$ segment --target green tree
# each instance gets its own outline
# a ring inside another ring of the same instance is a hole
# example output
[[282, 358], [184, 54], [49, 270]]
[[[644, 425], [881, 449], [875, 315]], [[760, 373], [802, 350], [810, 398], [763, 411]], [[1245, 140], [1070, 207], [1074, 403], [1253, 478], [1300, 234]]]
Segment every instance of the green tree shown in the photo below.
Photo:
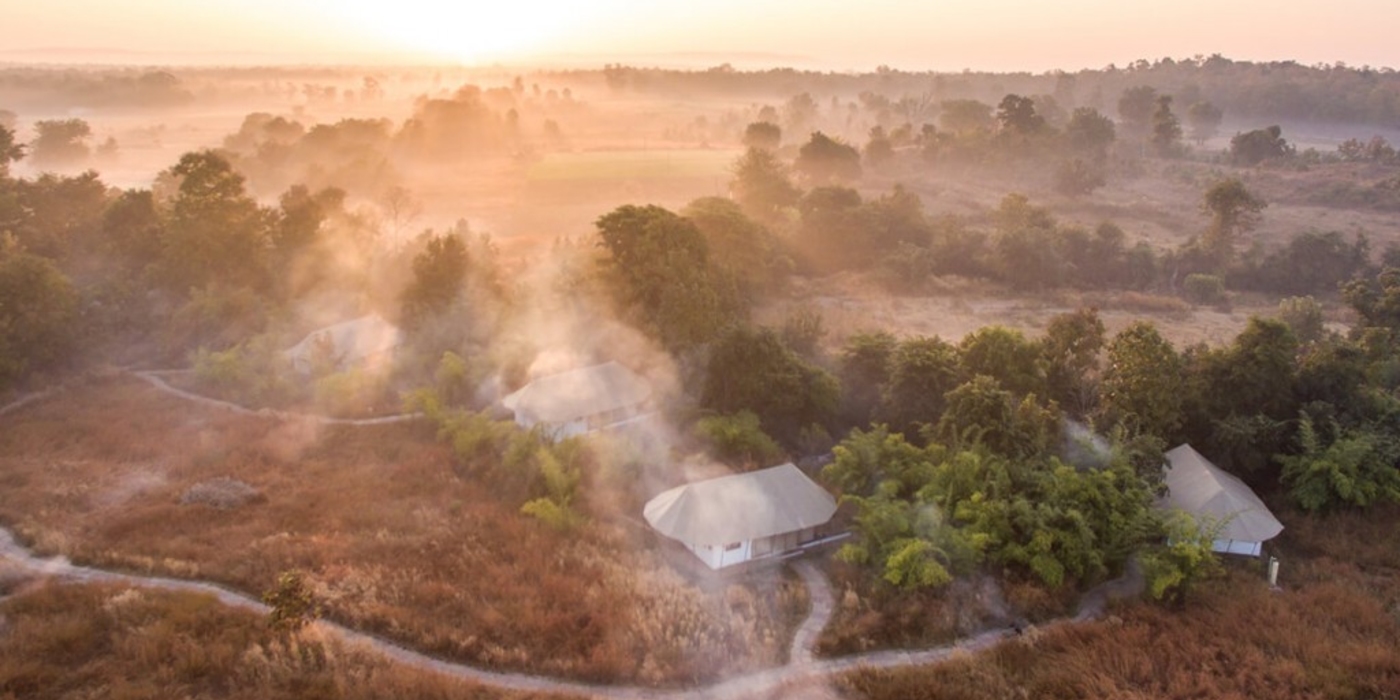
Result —
[[965, 336], [959, 347], [963, 375], [969, 377], [984, 375], [995, 378], [1000, 385], [1018, 397], [1045, 393], [1045, 370], [1038, 347], [1019, 331], [998, 325], [990, 325], [979, 329]]
[[748, 214], [766, 225], [779, 227], [786, 223], [786, 211], [797, 204], [803, 193], [791, 182], [787, 169], [773, 153], [767, 150], [750, 147], [733, 167], [734, 178], [729, 186], [733, 197]]
[[659, 206], [624, 205], [597, 220], [600, 245], [608, 254], [605, 267], [614, 297], [623, 309], [666, 346], [675, 349], [688, 348], [711, 340], [728, 324], [747, 315], [731, 279], [715, 268], [704, 236], [694, 222]]
[[1002, 389], [996, 379], [985, 375], [978, 375], [946, 394], [947, 407], [933, 432], [942, 443], [964, 448], [978, 444], [984, 445], [995, 454], [1018, 459], [1036, 458], [1045, 455], [1058, 436], [1060, 419], [1058, 411], [1039, 406], [1032, 395], [1017, 401], [1012, 392]]
[[1282, 136], [1281, 127], [1274, 125], [1265, 128], [1236, 134], [1230, 141], [1230, 156], [1232, 164], [1243, 166], [1253, 166], [1268, 160], [1287, 157], [1292, 154], [1294, 150]]
[[165, 231], [161, 264], [166, 282], [181, 292], [215, 283], [264, 289], [270, 284], [268, 262], [269, 245], [268, 216], [245, 191], [244, 180], [224, 157], [212, 151], [186, 153], [169, 172], [179, 183]]
[[1039, 344], [1040, 355], [1044, 364], [1046, 396], [1077, 415], [1085, 416], [1096, 406], [1099, 356], [1105, 344], [1105, 327], [1096, 310], [1089, 308], [1061, 314], [1052, 317]]
[[1074, 110], [1064, 128], [1063, 137], [1069, 148], [1074, 153], [1096, 159], [1104, 157], [1116, 138], [1116, 130], [1113, 121], [1092, 107], [1079, 107]]
[[759, 121], [748, 124], [743, 135], [742, 142], [746, 148], [755, 148], [768, 151], [775, 151], [780, 144], [782, 131], [778, 125], [768, 121]]
[[766, 227], [748, 216], [737, 202], [721, 197], [704, 197], [691, 202], [681, 213], [684, 217], [694, 223], [704, 237], [714, 263], [730, 273], [745, 294], [751, 298], [781, 289], [792, 270], [793, 262], [785, 253], [782, 242]]
[[808, 142], [800, 147], [794, 168], [806, 178], [808, 182], [819, 184], [829, 184], [857, 180], [861, 177], [860, 153], [856, 148], [819, 131], [813, 132]]
[[55, 365], [67, 359], [76, 339], [74, 328], [79, 297], [70, 281], [49, 260], [17, 250], [12, 241], [0, 237], [0, 388], [7, 387], [30, 371]]
[[752, 468], [764, 467], [776, 463], [783, 454], [781, 447], [762, 430], [759, 417], [751, 411], [745, 410], [736, 414], [709, 416], [700, 419], [696, 424], [695, 433], [708, 442], [715, 457], [732, 466]]
[[1148, 550], [1143, 556], [1142, 565], [1149, 595], [1156, 600], [1182, 604], [1200, 582], [1223, 572], [1223, 568], [1213, 552], [1213, 544], [1221, 524], [1199, 521], [1182, 511], [1168, 515], [1165, 525], [1165, 545]]
[[33, 125], [37, 136], [31, 145], [31, 156], [35, 165], [41, 168], [71, 166], [86, 160], [91, 152], [87, 142], [92, 134], [90, 125], [84, 120], [75, 118], [56, 120], [39, 120]]
[[1182, 131], [1179, 121], [1171, 108], [1172, 97], [1168, 95], [1159, 95], [1156, 99], [1155, 107], [1151, 117], [1151, 136], [1150, 140], [1155, 153], [1160, 157], [1166, 157], [1174, 155], [1180, 150]]
[[1254, 194], [1238, 179], [1228, 178], [1217, 182], [1207, 189], [1203, 197], [1203, 211], [1211, 217], [1211, 222], [1202, 239], [1203, 246], [1223, 268], [1233, 256], [1233, 249], [1237, 239], [1253, 230], [1260, 220], [1260, 212], [1268, 205]]
[[25, 158], [25, 146], [15, 141], [15, 133], [12, 128], [0, 124], [0, 178], [8, 177], [10, 164]]
[[1150, 322], [1138, 321], [1116, 334], [1108, 346], [1108, 364], [1102, 381], [1101, 416], [1105, 425], [1123, 424], [1135, 433], [1145, 433], [1169, 440], [1174, 437], [1183, 420], [1182, 395], [1184, 381], [1182, 360], [1170, 343], [1162, 337]]
[[939, 126], [943, 130], [961, 136], [965, 136], [990, 129], [994, 123], [992, 106], [973, 99], [958, 99], [943, 101], [940, 106]]
[[1275, 455], [1283, 467], [1282, 480], [1290, 495], [1299, 506], [1308, 511], [1320, 511], [1353, 508], [1363, 509], [1383, 501], [1400, 502], [1400, 470], [1396, 467], [1400, 456], [1400, 445], [1391, 434], [1365, 429], [1345, 430], [1333, 425], [1330, 432], [1337, 433], [1336, 439], [1326, 444], [1311, 419], [1305, 416], [1300, 419], [1298, 433], [1299, 453]]
[[1056, 168], [1054, 175], [1054, 190], [1060, 194], [1069, 197], [1082, 197], [1106, 185], [1107, 179], [1102, 166], [1079, 158], [1073, 158], [1062, 162]]
[[700, 400], [701, 407], [723, 414], [735, 414], [747, 410], [758, 416], [764, 431], [786, 444], [795, 444], [803, 430], [813, 425], [827, 426], [839, 405], [839, 384], [829, 373], [804, 361], [785, 346], [773, 329], [732, 326], [716, 340], [711, 350]]
[[862, 332], [848, 337], [839, 354], [837, 373], [842, 387], [842, 416], [845, 423], [864, 427], [871, 422], [880, 403], [882, 387], [889, 381], [894, 355], [899, 343], [894, 336], [886, 332]]
[[1045, 120], [1036, 110], [1035, 101], [1031, 98], [1013, 94], [1007, 94], [1001, 101], [997, 107], [996, 118], [1002, 130], [1025, 135], [1035, 134], [1045, 128]]
[[1185, 115], [1190, 129], [1190, 136], [1199, 146], [1203, 146], [1205, 142], [1216, 136], [1220, 125], [1223, 120], [1224, 113], [1221, 108], [1207, 101], [1200, 101], [1190, 104]]
[[895, 349], [890, 366], [890, 378], [884, 389], [878, 417], [909, 437], [918, 434], [921, 425], [937, 423], [946, 407], [945, 394], [962, 383], [961, 364], [955, 347], [936, 337], [916, 337], [904, 341]]
[[413, 279], [401, 294], [401, 303], [405, 325], [411, 328], [419, 326], [426, 320], [447, 310], [462, 292], [470, 264], [466, 246], [458, 235], [449, 234], [429, 237], [423, 250], [414, 257], [412, 263]]
[[1126, 131], [1138, 142], [1148, 135], [1153, 114], [1157, 106], [1158, 93], [1154, 87], [1142, 85], [1124, 89], [1117, 103], [1118, 114]]

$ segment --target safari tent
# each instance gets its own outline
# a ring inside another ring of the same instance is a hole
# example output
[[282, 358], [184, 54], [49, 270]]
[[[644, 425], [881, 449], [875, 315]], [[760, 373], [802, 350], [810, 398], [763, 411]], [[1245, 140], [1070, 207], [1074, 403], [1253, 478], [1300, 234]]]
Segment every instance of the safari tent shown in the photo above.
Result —
[[1168, 509], [1178, 509], [1196, 517], [1223, 524], [1212, 548], [1218, 552], [1261, 556], [1263, 542], [1279, 535], [1283, 527], [1256, 494], [1242, 481], [1211, 463], [1186, 443], [1166, 452], [1167, 468], [1165, 478], [1168, 494], [1160, 505]]
[[310, 374], [319, 362], [325, 362], [332, 369], [339, 371], [357, 368], [370, 368], [385, 365], [391, 360], [394, 352], [402, 344], [402, 333], [398, 328], [375, 313], [336, 324], [312, 332], [284, 353], [296, 371], [305, 374]]
[[650, 500], [644, 507], [644, 518], [657, 532], [681, 543], [710, 568], [716, 570], [750, 561], [783, 555], [820, 540], [837, 507], [835, 499], [792, 464], [788, 463], [766, 469], [695, 482], [667, 490]]
[[502, 404], [513, 412], [516, 424], [526, 428], [542, 426], [555, 438], [563, 438], [630, 423], [649, 414], [652, 390], [648, 381], [615, 361], [540, 377], [502, 399]]

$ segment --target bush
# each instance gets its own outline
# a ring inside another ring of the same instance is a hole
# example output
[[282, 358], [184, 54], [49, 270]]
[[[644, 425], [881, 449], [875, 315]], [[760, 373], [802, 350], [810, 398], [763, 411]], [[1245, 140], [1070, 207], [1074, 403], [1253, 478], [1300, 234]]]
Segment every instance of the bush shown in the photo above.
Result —
[[293, 400], [298, 394], [297, 386], [290, 373], [290, 365], [276, 348], [270, 336], [261, 336], [227, 350], [216, 351], [200, 348], [193, 359], [194, 375], [197, 388], [220, 398], [248, 406], [281, 406]]
[[1216, 275], [1194, 273], [1187, 276], [1184, 281], [1183, 288], [1185, 297], [1194, 304], [1207, 305], [1223, 304], [1226, 300], [1225, 287], [1222, 279]]
[[745, 410], [734, 414], [713, 416], [702, 418], [695, 427], [695, 433], [709, 442], [715, 457], [733, 466], [757, 467], [775, 463], [784, 454], [778, 444], [762, 430], [758, 416], [750, 411]]

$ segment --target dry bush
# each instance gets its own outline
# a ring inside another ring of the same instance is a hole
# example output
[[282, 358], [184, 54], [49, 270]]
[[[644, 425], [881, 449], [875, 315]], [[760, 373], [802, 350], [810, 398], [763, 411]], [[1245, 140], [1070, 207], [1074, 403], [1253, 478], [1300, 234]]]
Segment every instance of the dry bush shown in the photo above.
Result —
[[1188, 314], [1191, 310], [1190, 304], [1178, 297], [1131, 291], [1123, 291], [1110, 294], [1095, 294], [1085, 295], [1085, 301], [1096, 307], [1106, 309], [1118, 309], [1142, 313], [1159, 314], [1167, 316], [1178, 316]]
[[244, 482], [226, 477], [219, 477], [214, 479], [198, 483], [187, 489], [179, 499], [180, 505], [203, 504], [222, 509], [230, 509], [237, 508], [246, 504], [263, 500], [262, 494], [255, 488]]
[[111, 697], [115, 698], [204, 697], [264, 699], [413, 697], [418, 698], [482, 698], [539, 697], [489, 689], [394, 663], [371, 651], [343, 644], [314, 628], [292, 636], [271, 634], [260, 615], [226, 607], [210, 596], [142, 590], [110, 585], [51, 585], [0, 602], [0, 619], [5, 620], [5, 633], [0, 635], [0, 697], [27, 698]]

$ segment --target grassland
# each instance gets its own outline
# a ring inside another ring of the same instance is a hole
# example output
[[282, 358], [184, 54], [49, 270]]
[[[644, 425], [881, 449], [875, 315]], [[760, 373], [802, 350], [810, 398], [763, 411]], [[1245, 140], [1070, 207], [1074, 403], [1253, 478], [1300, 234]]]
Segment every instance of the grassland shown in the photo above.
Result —
[[148, 591], [117, 586], [89, 585], [46, 585], [0, 601], [0, 697], [45, 700], [51, 698], [164, 698], [187, 697], [265, 700], [327, 698], [477, 698], [481, 700], [540, 697], [485, 688], [432, 673], [393, 664], [376, 653], [336, 641], [313, 626], [291, 636], [270, 631], [262, 618], [251, 612], [227, 608], [209, 596]]
[[[499, 669], [531, 671], [592, 682], [692, 683], [781, 663], [795, 613], [804, 603], [798, 584], [778, 575], [701, 589], [676, 573], [655, 554], [640, 529], [598, 506], [585, 526], [564, 535], [527, 518], [493, 492], [492, 485], [457, 474], [429, 427], [414, 424], [351, 428], [327, 428], [226, 414], [165, 395], [136, 379], [119, 376], [91, 381], [7, 416], [0, 437], [0, 519], [40, 552], [102, 567], [217, 581], [257, 596], [285, 570], [303, 570], [332, 619], [439, 656]], [[179, 503], [187, 488], [218, 477], [236, 478], [259, 489], [263, 499], [233, 510]]]

